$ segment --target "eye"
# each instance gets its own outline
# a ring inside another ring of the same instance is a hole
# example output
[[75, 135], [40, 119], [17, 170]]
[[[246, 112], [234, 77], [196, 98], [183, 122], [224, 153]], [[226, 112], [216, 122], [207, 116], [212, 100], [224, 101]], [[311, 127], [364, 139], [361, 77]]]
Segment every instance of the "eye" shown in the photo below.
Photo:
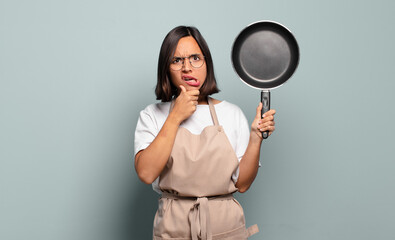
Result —
[[196, 61], [200, 60], [200, 56], [198, 55], [192, 55], [191, 58], [192, 56], [192, 60]]
[[173, 58], [173, 59], [172, 63], [175, 64], [177, 64], [181, 62], [181, 58]]

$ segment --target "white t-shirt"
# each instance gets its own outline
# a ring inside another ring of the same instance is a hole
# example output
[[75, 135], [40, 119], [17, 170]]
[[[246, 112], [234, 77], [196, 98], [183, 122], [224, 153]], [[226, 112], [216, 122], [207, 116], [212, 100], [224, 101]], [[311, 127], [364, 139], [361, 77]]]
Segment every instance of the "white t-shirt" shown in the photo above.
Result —
[[[249, 124], [241, 109], [237, 106], [231, 103], [224, 101], [214, 105], [218, 120], [229, 140], [235, 152], [237, 157], [240, 161], [246, 150], [249, 140]], [[139, 151], [148, 147], [155, 138], [161, 129], [168, 116], [171, 102], [160, 103], [152, 104], [148, 106], [140, 112], [140, 116], [136, 127], [135, 136], [134, 154], [136, 155]], [[197, 110], [179, 126], [187, 129], [194, 134], [200, 134], [204, 128], [210, 125], [214, 125], [213, 121], [211, 117], [208, 105], [197, 105]], [[159, 176], [152, 184], [153, 189], [159, 193], [161, 193], [159, 186]], [[233, 181], [236, 183], [238, 178], [239, 170], [238, 168], [232, 176]]]

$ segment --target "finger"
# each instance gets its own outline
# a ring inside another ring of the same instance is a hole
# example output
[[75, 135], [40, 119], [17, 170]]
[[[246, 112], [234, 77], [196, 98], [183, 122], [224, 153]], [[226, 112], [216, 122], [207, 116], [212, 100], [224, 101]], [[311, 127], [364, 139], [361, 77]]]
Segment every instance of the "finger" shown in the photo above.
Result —
[[275, 126], [264, 126], [266, 127], [264, 127], [259, 128], [258, 126], [258, 130], [262, 132], [269, 131], [269, 132], [273, 132], [275, 130]]
[[182, 92], [186, 93], [187, 92], [185, 87], [183, 85], [179, 85], [179, 87], [180, 87]]
[[262, 103], [260, 102], [256, 110], [256, 117], [254, 118], [259, 118], [260, 120], [261, 117]]
[[269, 126], [273, 125], [274, 127], [275, 123], [274, 120], [266, 121], [263, 120], [265, 119], [261, 119], [258, 123], [258, 126]]
[[199, 90], [189, 90], [191, 91], [187, 91], [188, 95], [193, 96], [199, 96], [200, 92]]
[[268, 122], [260, 123], [258, 124], [258, 128], [261, 128], [269, 126], [275, 126], [275, 122], [274, 121], [270, 121]]
[[263, 117], [270, 115], [275, 115], [276, 111], [277, 110], [271, 109], [269, 110], [263, 114], [264, 116]]
[[257, 126], [257, 129], [261, 131], [267, 131], [272, 130], [270, 129], [274, 127], [274, 125], [259, 125], [261, 126]]
[[270, 115], [266, 116], [265, 114], [264, 118], [261, 119], [260, 123], [264, 123], [266, 122], [273, 121], [274, 120], [274, 116], [272, 115]]
[[191, 96], [190, 95], [190, 99], [193, 101], [197, 101], [199, 97], [197, 96], [193, 96], [195, 95]]

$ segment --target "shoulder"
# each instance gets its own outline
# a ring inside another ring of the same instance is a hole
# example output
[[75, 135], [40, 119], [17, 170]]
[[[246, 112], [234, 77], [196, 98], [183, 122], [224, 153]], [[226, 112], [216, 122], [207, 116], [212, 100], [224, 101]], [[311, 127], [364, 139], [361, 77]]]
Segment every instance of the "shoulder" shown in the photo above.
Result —
[[160, 102], [158, 103], [154, 103], [147, 106], [142, 110], [141, 109], [138, 122], [138, 126], [141, 125], [158, 128], [162, 128], [161, 127], [165, 121], [169, 113], [170, 106], [170, 102]]
[[218, 102], [216, 105], [214, 99], [213, 101], [219, 120], [223, 123], [228, 122], [232, 124], [238, 124], [242, 122], [246, 122], [247, 120], [243, 112], [239, 106], [230, 102], [223, 100], [221, 101], [217, 100]]
[[157, 103], [154, 103], [147, 106], [142, 110], [141, 109], [140, 115], [146, 115], [154, 117], [155, 116], [165, 115], [167, 116], [169, 112], [170, 106], [170, 102], [161, 102]]
[[163, 103], [157, 103], [151, 104], [147, 106], [142, 110], [140, 112], [136, 127], [136, 138], [140, 137], [147, 138], [147, 134], [151, 137], [155, 137], [164, 123], [168, 115], [170, 106], [170, 101], [168, 104], [167, 102]]
[[215, 105], [216, 110], [221, 111], [226, 111], [230, 114], [238, 114], [244, 115], [240, 107], [235, 104], [232, 103], [225, 100], [219, 101], [221, 100], [213, 99], [214, 107]]

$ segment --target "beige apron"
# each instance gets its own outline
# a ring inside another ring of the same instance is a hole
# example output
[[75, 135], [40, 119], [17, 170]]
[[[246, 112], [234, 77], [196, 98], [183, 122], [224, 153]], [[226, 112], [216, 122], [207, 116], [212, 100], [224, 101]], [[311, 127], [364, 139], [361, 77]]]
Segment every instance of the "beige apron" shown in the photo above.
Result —
[[[158, 209], [154, 219], [153, 240], [159, 240], [213, 240], [242, 240], [259, 231], [256, 225], [246, 229], [244, 215], [242, 207], [232, 195], [237, 189], [231, 178], [239, 163], [236, 155], [222, 127], [218, 122], [214, 106], [208, 97], [209, 108], [214, 124], [205, 128], [200, 135], [193, 134], [183, 127], [179, 127], [171, 154], [166, 166], [160, 175], [159, 186], [163, 193], [159, 201]], [[174, 106], [172, 102], [170, 109]]]

